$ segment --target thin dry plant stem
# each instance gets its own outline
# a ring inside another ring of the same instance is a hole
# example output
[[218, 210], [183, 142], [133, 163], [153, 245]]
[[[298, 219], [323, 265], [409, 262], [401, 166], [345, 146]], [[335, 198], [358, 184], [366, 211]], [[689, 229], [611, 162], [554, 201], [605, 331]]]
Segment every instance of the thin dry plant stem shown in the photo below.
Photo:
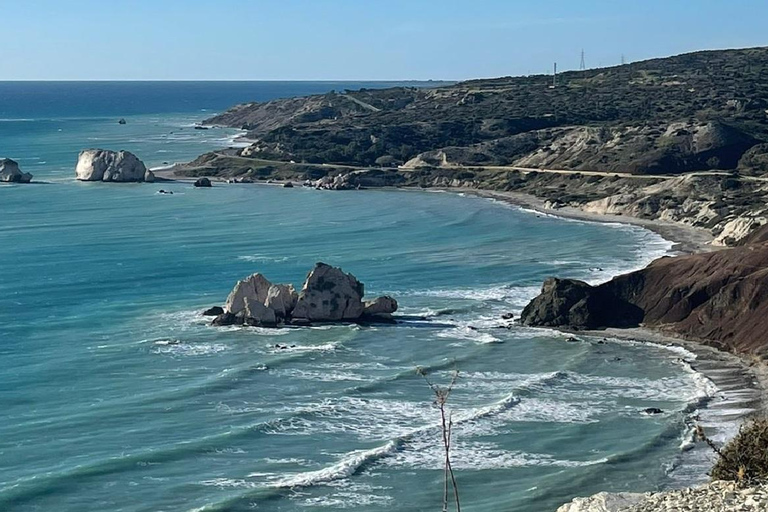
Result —
[[448, 512], [448, 500], [449, 480], [452, 487], [456, 506], [456, 512], [461, 512], [458, 487], [450, 458], [451, 439], [453, 422], [451, 412], [446, 418], [446, 404], [454, 386], [458, 378], [458, 371], [453, 370], [451, 380], [447, 388], [442, 388], [431, 382], [422, 368], [417, 368], [417, 373], [423, 377], [432, 391], [435, 395], [435, 404], [438, 408], [440, 412], [442, 437], [444, 453], [444, 482], [443, 503], [442, 512]]

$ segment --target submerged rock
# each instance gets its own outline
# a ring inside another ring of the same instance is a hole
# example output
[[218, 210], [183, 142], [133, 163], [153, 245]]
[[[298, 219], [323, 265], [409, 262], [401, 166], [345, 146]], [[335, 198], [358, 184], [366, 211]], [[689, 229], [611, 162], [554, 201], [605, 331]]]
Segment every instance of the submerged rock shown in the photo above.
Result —
[[124, 151], [115, 152], [110, 150], [95, 149], [83, 150], [79, 155], [75, 172], [77, 180], [86, 181], [127, 182], [135, 182], [154, 181], [154, 174], [146, 168], [143, 162], [130, 152]]
[[32, 174], [23, 172], [21, 171], [17, 162], [8, 158], [0, 159], [0, 182], [21, 183], [29, 183], [32, 179]]
[[364, 306], [362, 300], [364, 293], [364, 285], [357, 280], [352, 274], [344, 273], [340, 268], [332, 267], [324, 263], [317, 263], [314, 268], [309, 274], [300, 292], [293, 316], [297, 318], [302, 318], [312, 321], [330, 321], [355, 320], [361, 317], [364, 311]]

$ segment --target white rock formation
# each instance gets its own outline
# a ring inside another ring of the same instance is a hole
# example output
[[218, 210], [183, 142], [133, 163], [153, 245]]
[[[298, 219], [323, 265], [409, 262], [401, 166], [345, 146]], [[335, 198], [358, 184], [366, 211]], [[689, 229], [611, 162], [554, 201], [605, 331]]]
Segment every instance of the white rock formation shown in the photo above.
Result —
[[0, 182], [25, 183], [29, 183], [33, 176], [29, 173], [25, 173], [21, 171], [17, 162], [10, 159], [4, 158], [0, 160]]
[[330, 321], [353, 320], [357, 319], [363, 314], [364, 308], [362, 300], [364, 293], [364, 286], [351, 274], [344, 273], [341, 269], [333, 267], [323, 263], [317, 263], [306, 279], [293, 312], [293, 317], [313, 321]]
[[558, 508], [556, 512], [617, 512], [622, 511], [641, 502], [648, 495], [635, 493], [610, 493], [602, 492], [592, 496], [576, 498], [570, 502]]
[[238, 281], [226, 301], [224, 308], [226, 312], [236, 314], [242, 311], [246, 308], [246, 298], [264, 305], [266, 303], [268, 292], [273, 283], [268, 280], [260, 273], [256, 273], [243, 280]]
[[768, 223], [768, 219], [764, 216], [756, 217], [738, 217], [726, 223], [718, 236], [713, 240], [712, 245], [719, 246], [725, 246], [730, 245], [746, 237], [756, 229]]
[[146, 168], [143, 162], [130, 152], [124, 151], [117, 152], [108, 150], [90, 149], [80, 152], [76, 168], [76, 179], [83, 181], [128, 182], [154, 181], [154, 174]]
[[398, 310], [398, 303], [394, 298], [387, 296], [381, 296], [372, 301], [366, 301], [364, 304], [364, 310], [363, 312], [365, 316], [388, 316]]
[[274, 310], [277, 316], [285, 318], [291, 314], [296, 305], [299, 296], [292, 285], [277, 284], [271, 286], [268, 290], [267, 297], [265, 301], [266, 306]]
[[246, 297], [244, 301], [245, 303], [245, 308], [241, 313], [244, 318], [244, 323], [247, 325], [255, 325], [271, 327], [277, 325], [277, 320], [275, 311], [256, 300], [250, 297]]

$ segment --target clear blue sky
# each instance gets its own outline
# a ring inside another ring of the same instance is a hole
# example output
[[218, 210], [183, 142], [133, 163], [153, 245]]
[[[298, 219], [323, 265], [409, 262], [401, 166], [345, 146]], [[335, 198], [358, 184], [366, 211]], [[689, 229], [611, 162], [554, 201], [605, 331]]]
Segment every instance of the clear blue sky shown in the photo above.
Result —
[[768, 0], [347, 0], [0, 0], [0, 80], [19, 79], [288, 79], [458, 79], [548, 72], [555, 60], [562, 69], [578, 68], [581, 48], [585, 49], [587, 67], [617, 64], [623, 53], [629, 61], [702, 49], [768, 45]]

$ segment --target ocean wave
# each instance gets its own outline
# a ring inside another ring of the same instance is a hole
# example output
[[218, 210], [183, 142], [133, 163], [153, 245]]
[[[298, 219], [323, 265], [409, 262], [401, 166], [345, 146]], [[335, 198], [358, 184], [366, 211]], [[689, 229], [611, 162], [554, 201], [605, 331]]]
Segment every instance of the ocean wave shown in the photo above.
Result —
[[346, 454], [336, 463], [320, 470], [290, 474], [270, 483], [270, 487], [281, 488], [307, 487], [350, 477], [366, 466], [378, 460], [393, 454], [399, 449], [401, 443], [395, 439], [383, 445], [367, 450], [354, 451]]
[[246, 255], [238, 256], [237, 259], [242, 261], [251, 262], [276, 262], [276, 263], [288, 261], [290, 258], [286, 256], [282, 257], [274, 256], [269, 256], [257, 254], [253, 255]]

